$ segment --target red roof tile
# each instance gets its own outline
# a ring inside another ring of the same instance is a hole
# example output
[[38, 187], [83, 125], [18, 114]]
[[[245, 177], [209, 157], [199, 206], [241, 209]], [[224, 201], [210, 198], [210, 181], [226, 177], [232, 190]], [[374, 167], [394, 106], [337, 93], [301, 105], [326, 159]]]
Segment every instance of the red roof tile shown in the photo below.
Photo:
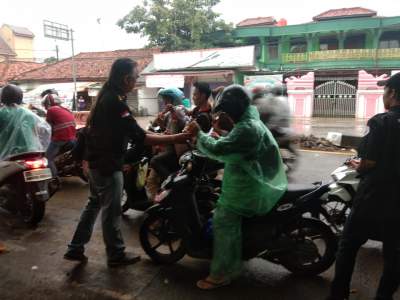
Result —
[[360, 7], [354, 7], [350, 8], [333, 9], [326, 11], [312, 18], [315, 21], [329, 20], [336, 19], [348, 18], [357, 17], [372, 17], [377, 15], [376, 11]]
[[[139, 71], [141, 71], [153, 60], [153, 53], [158, 53], [161, 49], [130, 49], [128, 50], [121, 50], [102, 52], [84, 52], [79, 54], [74, 57], [77, 73], [77, 81], [105, 81], [108, 76], [110, 68], [115, 59], [125, 57], [133, 58], [138, 63]], [[40, 68], [36, 70], [24, 73], [14, 78], [15, 81], [20, 82], [34, 81], [47, 82], [68, 82], [72, 81], [72, 62], [71, 58], [67, 58], [56, 63]]]
[[0, 65], [0, 86], [3, 85], [7, 84], [11, 79], [17, 76], [22, 73], [36, 69], [40, 68], [40, 67], [44, 66], [44, 64], [32, 62], [16, 61], [10, 61], [6, 62], [1, 62]]
[[249, 18], [244, 20], [240, 22], [235, 26], [239, 27], [243, 27], [258, 26], [262, 26], [275, 25], [277, 22], [275, 18], [273, 17], [258, 17], [256, 18]]

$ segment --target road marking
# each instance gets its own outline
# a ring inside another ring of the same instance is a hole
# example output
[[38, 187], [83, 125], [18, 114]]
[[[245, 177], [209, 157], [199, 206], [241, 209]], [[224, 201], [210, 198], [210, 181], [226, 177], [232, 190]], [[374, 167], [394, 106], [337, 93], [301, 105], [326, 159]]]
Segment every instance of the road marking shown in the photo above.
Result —
[[316, 153], [321, 154], [331, 154], [351, 156], [357, 155], [357, 152], [355, 151], [346, 151], [340, 152], [330, 151], [312, 150], [302, 149], [297, 150], [300, 152]]

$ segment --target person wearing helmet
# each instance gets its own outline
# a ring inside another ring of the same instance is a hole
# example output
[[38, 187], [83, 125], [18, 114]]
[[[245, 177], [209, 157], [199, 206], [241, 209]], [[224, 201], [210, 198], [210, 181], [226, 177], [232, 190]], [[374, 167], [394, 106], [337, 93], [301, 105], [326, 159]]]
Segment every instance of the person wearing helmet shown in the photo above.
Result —
[[215, 139], [201, 131], [199, 125], [195, 122], [190, 123], [184, 130], [197, 137], [197, 148], [210, 158], [221, 161], [225, 164], [222, 191], [213, 218], [214, 247], [210, 275], [206, 278], [197, 282], [197, 286], [202, 289], [212, 289], [227, 285], [240, 273], [242, 264], [242, 240], [241, 228], [242, 218], [267, 214], [275, 205], [287, 189], [287, 180], [278, 146], [272, 135], [260, 119], [257, 109], [250, 104], [251, 98], [248, 92], [240, 85], [231, 85], [223, 90], [218, 98], [213, 112], [217, 115], [219, 119], [224, 119], [225, 127], [229, 132], [226, 136]]
[[55, 158], [63, 147], [68, 144], [73, 144], [76, 139], [76, 125], [74, 116], [70, 110], [61, 106], [61, 100], [58, 95], [57, 91], [53, 89], [49, 89], [42, 92], [41, 96], [42, 98], [42, 104], [47, 111], [46, 120], [52, 127], [52, 137], [51, 142], [46, 152], [46, 156], [49, 162], [49, 166], [52, 172], [53, 177], [57, 178], [57, 170], [54, 161]]
[[11, 84], [3, 87], [1, 94], [1, 102], [4, 106], [0, 108], [0, 161], [16, 155], [32, 152], [45, 152], [50, 141], [51, 130], [49, 124], [29, 110], [22, 107], [23, 91], [17, 86]]
[[278, 134], [279, 135], [286, 130], [290, 128], [290, 109], [288, 104], [286, 86], [281, 84], [277, 84], [269, 90], [260, 90], [253, 91], [253, 105], [255, 105], [259, 111], [261, 119], [264, 123], [274, 135]]
[[[184, 94], [180, 89], [172, 87], [159, 90], [158, 96], [162, 99], [164, 106], [164, 110], [159, 114], [157, 119], [153, 123], [153, 125], [159, 125], [166, 135], [181, 133], [189, 119], [187, 115], [187, 111], [182, 104], [182, 100], [184, 99]], [[149, 200], [153, 200], [160, 187], [161, 182], [167, 178], [171, 173], [177, 171], [179, 168], [179, 158], [187, 149], [185, 145], [167, 145], [165, 150], [153, 157], [150, 162], [150, 170], [146, 185], [146, 189]]]

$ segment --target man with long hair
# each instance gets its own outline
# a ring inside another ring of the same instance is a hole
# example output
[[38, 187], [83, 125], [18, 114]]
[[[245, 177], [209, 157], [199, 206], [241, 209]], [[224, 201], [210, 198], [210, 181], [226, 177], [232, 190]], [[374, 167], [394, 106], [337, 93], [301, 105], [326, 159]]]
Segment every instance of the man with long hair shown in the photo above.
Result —
[[69, 260], [86, 261], [88, 257], [84, 256], [84, 245], [89, 242], [98, 213], [102, 212], [102, 227], [109, 267], [133, 264], [140, 259], [137, 255], [126, 253], [120, 228], [121, 212], [121, 200], [123, 189], [123, 176], [122, 169], [124, 156], [129, 141], [134, 144], [143, 145], [184, 143], [189, 136], [185, 134], [169, 135], [163, 136], [148, 134], [138, 125], [125, 101], [128, 93], [134, 89], [138, 76], [137, 63], [129, 58], [116, 59], [112, 66], [109, 77], [99, 93], [97, 100], [91, 109], [83, 138], [80, 142], [84, 142], [84, 146], [78, 144], [78, 149], [82, 149], [81, 158], [88, 161], [90, 194], [88, 202], [82, 214], [78, 225], [64, 258]]

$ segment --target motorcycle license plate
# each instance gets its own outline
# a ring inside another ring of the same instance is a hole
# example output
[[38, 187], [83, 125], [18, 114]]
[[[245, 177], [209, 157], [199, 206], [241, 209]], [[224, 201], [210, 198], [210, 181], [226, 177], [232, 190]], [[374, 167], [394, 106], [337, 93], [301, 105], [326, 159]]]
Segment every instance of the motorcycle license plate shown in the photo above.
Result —
[[35, 169], [26, 171], [25, 170], [23, 174], [24, 176], [25, 182], [34, 182], [48, 180], [52, 178], [51, 170], [48, 168], [45, 168], [41, 169]]

